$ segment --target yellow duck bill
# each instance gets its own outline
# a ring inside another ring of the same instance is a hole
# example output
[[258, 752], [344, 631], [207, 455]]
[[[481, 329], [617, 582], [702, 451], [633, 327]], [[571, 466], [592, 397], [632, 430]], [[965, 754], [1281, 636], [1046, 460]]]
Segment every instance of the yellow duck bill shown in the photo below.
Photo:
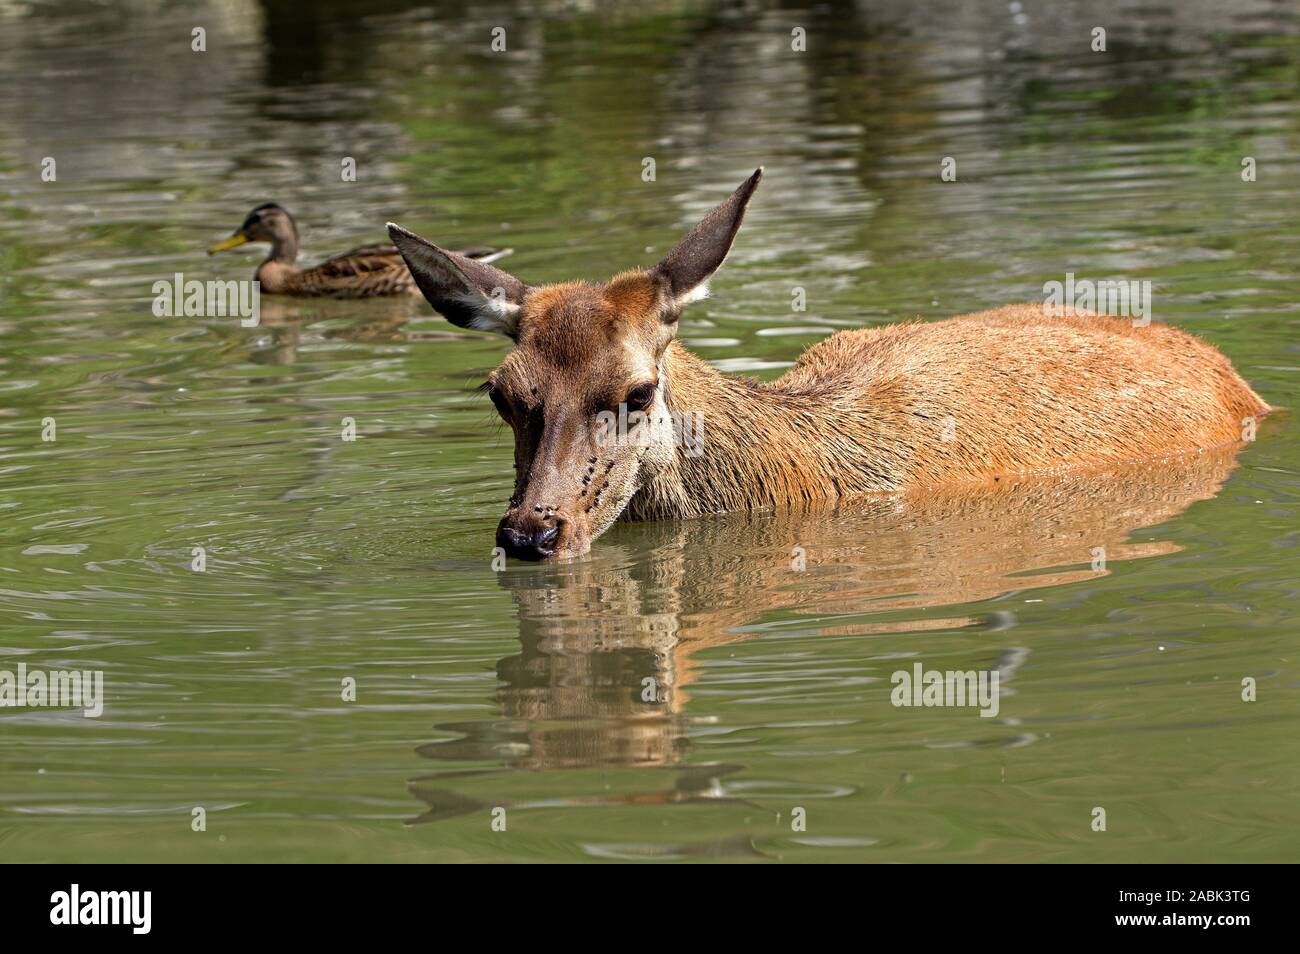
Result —
[[237, 247], [248, 243], [249, 239], [242, 232], [238, 232], [228, 238], [217, 243], [211, 246], [207, 251], [209, 255]]

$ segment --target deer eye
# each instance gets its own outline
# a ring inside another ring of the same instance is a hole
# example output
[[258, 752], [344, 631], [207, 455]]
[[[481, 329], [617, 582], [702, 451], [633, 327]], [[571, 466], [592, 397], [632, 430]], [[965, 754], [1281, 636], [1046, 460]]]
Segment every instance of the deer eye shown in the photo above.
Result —
[[498, 388], [490, 385], [486, 387], [486, 392], [499, 413], [504, 417], [509, 417], [511, 409], [509, 402]]
[[650, 407], [654, 399], [657, 386], [655, 382], [648, 382], [639, 385], [630, 390], [625, 397], [624, 402], [629, 410], [645, 411]]

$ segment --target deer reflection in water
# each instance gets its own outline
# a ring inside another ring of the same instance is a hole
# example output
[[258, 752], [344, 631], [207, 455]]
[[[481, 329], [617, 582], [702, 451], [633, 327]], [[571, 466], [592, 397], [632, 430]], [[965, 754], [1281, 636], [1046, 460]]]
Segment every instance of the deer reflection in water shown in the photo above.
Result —
[[[437, 725], [460, 737], [421, 746], [419, 755], [441, 762], [500, 762], [505, 769], [673, 768], [673, 781], [635, 793], [605, 793], [564, 799], [565, 805], [636, 804], [730, 799], [725, 779], [739, 766], [687, 762], [694, 720], [687, 704], [711, 650], [755, 637], [758, 625], [778, 614], [808, 617], [807, 633], [865, 637], [990, 624], [990, 610], [972, 606], [1006, 593], [1085, 582], [1111, 572], [1108, 564], [1178, 552], [1169, 541], [1136, 542], [1134, 532], [1175, 518], [1194, 503], [1214, 496], [1237, 463], [1232, 448], [1085, 474], [1011, 481], [1005, 486], [919, 502], [884, 497], [832, 508], [627, 525], [611, 534], [609, 550], [597, 559], [512, 569], [499, 576], [518, 606], [520, 651], [498, 662], [500, 719]], [[412, 793], [430, 807], [417, 821], [429, 821], [507, 803], [459, 793], [444, 787], [453, 777], [477, 777], [476, 791], [501, 770], [441, 773], [411, 782]], [[1018, 667], [1033, 646], [1028, 632], [988, 667]], [[1094, 569], [1098, 548], [1103, 548], [1107, 567]], [[799, 573], [797, 548], [802, 548], [807, 567]], [[881, 705], [888, 705], [887, 683], [879, 691]]]

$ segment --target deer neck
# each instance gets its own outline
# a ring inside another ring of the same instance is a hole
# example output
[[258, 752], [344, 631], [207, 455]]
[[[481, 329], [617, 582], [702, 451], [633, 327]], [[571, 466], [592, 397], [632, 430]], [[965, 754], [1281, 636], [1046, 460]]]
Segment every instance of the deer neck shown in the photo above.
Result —
[[827, 415], [825, 396], [793, 392], [771, 384], [724, 375], [673, 340], [664, 354], [662, 375], [668, 409], [685, 429], [689, 423], [690, 440], [677, 440], [671, 462], [648, 473], [626, 511], [628, 519], [645, 519], [774, 507], [837, 496], [849, 489], [842, 485], [847, 464], [856, 475], [853, 490], [890, 489], [887, 475], [871, 464], [871, 447], [886, 443], [859, 419], [852, 423], [861, 430], [862, 444], [846, 436], [844, 424]]

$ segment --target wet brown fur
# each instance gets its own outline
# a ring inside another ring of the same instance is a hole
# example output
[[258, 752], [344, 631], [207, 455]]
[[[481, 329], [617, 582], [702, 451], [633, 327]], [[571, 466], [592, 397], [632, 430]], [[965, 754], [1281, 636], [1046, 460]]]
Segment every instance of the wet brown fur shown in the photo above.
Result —
[[[759, 170], [683, 238], [653, 270], [622, 273], [603, 286], [577, 282], [531, 288], [507, 273], [448, 252], [391, 223], [388, 229], [428, 299], [456, 325], [505, 334], [517, 345], [489, 378], [489, 393], [516, 435], [516, 486], [497, 535], [526, 558], [580, 555], [616, 519], [675, 518], [884, 493], [917, 499], [993, 486], [1014, 476], [1089, 470], [1237, 444], [1250, 419], [1271, 410], [1215, 348], [1186, 332], [1164, 325], [1089, 314], [1050, 316], [1042, 304], [1019, 304], [930, 323], [918, 321], [837, 333], [808, 349], [785, 375], [770, 384], [722, 374], [675, 341], [681, 310], [700, 295], [730, 249], [763, 171]], [[604, 440], [597, 431], [601, 412], [630, 407], [652, 385], [649, 421], [636, 433], [656, 440]], [[702, 420], [699, 455], [673, 441], [670, 420]]]
[[[497, 388], [514, 396], [518, 506], [527, 520], [564, 522], [569, 552], [581, 552], [615, 519], [674, 518], [876, 493], [922, 494], [1024, 474], [1086, 469], [1239, 443], [1245, 419], [1270, 410], [1215, 348], [1190, 334], [1158, 323], [1136, 328], [1129, 319], [1092, 315], [1048, 317], [1041, 304], [1014, 305], [929, 323], [915, 322], [837, 333], [808, 349], [789, 372], [770, 384], [724, 375], [665, 335], [661, 295], [647, 273], [625, 273], [604, 287], [573, 283], [534, 288], [523, 306], [516, 348], [492, 377]], [[665, 412], [703, 412], [702, 456], [688, 456], [679, 448], [661, 463], [595, 446], [591, 438], [595, 410], [617, 406], [620, 396], [639, 381], [659, 378]]]
[[1088, 468], [1239, 443], [1245, 418], [1266, 414], [1270, 407], [1240, 378], [1222, 353], [1189, 333], [1157, 323], [1135, 328], [1129, 319], [1093, 315], [1047, 317], [1041, 304], [1022, 304], [927, 323], [915, 322], [837, 333], [808, 349], [785, 376], [766, 384], [725, 377], [674, 341], [663, 360], [671, 409], [704, 411], [704, 456], [682, 457], [654, 476], [628, 504], [629, 518], [665, 517], [783, 505], [798, 501], [875, 492], [930, 492], [950, 485], [993, 483], [1009, 475]]

